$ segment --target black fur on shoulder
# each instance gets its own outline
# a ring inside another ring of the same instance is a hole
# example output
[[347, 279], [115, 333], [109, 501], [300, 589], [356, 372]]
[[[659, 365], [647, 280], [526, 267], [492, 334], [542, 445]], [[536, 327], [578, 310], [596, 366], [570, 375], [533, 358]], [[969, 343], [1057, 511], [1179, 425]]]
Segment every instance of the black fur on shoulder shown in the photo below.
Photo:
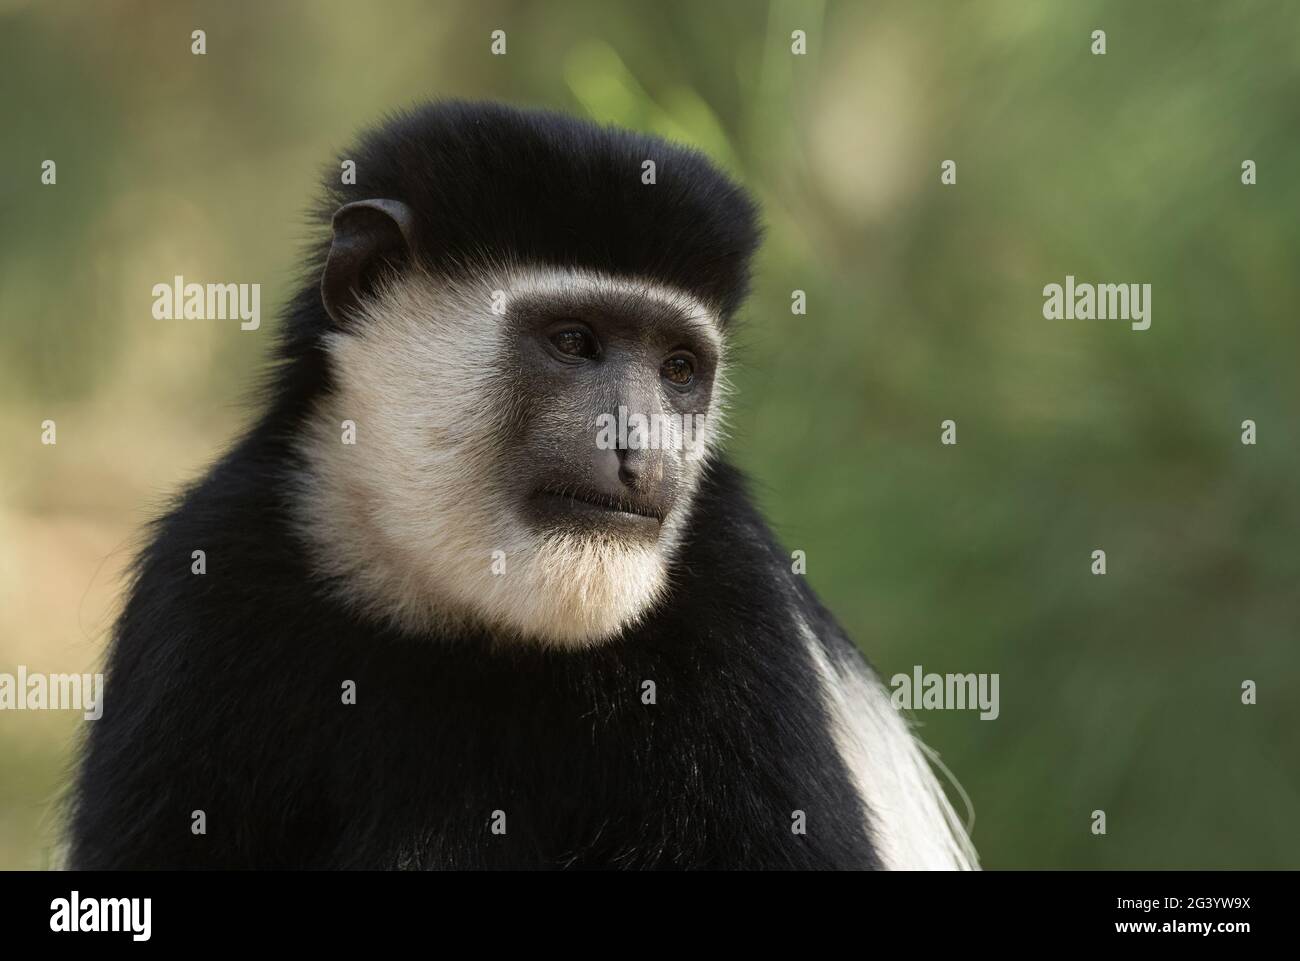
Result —
[[[401, 868], [858, 869], [879, 867], [862, 806], [833, 743], [815, 671], [795, 620], [801, 616], [824, 639], [838, 630], [789, 567], [730, 467], [720, 467], [705, 486], [672, 594], [643, 624], [600, 648], [578, 651], [495, 648], [488, 637], [472, 634], [412, 639], [360, 620], [317, 589], [302, 548], [286, 527], [282, 472], [289, 450], [260, 430], [222, 461], [158, 527], [156, 538], [141, 558], [108, 665], [104, 716], [90, 730], [71, 827], [73, 868]], [[189, 553], [199, 543], [208, 549], [208, 574], [190, 574]], [[342, 682], [356, 682], [357, 704], [341, 703]], [[641, 702], [646, 680], [656, 683], [657, 704]], [[790, 830], [796, 810], [806, 815], [807, 835]], [[497, 810], [507, 818], [504, 836], [489, 830]], [[206, 835], [190, 831], [196, 810], [206, 817]]]

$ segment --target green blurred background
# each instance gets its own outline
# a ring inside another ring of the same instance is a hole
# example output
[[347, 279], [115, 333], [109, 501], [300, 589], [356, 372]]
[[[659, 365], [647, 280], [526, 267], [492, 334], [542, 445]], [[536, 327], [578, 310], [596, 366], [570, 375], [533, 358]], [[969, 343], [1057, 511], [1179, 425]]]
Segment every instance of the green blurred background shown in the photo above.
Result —
[[[85, 3], [0, 0], [0, 432], [0, 671], [82, 671], [98, 663], [138, 531], [168, 493], [198, 474], [240, 427], [308, 231], [304, 215], [319, 175], [362, 126], [419, 98], [461, 96], [554, 107], [698, 144], [756, 192], [770, 228], [745, 316], [731, 447], [788, 547], [807, 551], [809, 578], [885, 675], [912, 670], [1000, 673], [1001, 717], [921, 711], [922, 733], [966, 787], [978, 813], [973, 835], [987, 867], [1300, 867], [1300, 598], [1296, 360], [1300, 359], [1300, 5], [1287, 2], [718, 2], [359, 2]], [[43, 867], [58, 855], [55, 800], [66, 781], [80, 718], [75, 712], [0, 713], [0, 867]], [[262, 283], [262, 330], [244, 334], [234, 322], [154, 321], [150, 287], [173, 278]], [[1123, 321], [1044, 321], [1041, 289], [1070, 273], [1082, 281], [1152, 283], [1153, 327], [1136, 333]], [[958, 446], [939, 445], [940, 421], [958, 422]], [[507, 30], [507, 56], [489, 56], [491, 30]], [[43, 419], [58, 421], [58, 446], [40, 446]], [[1258, 446], [1239, 443], [1243, 419], [1258, 421]], [[1107, 550], [1109, 574], [1090, 575], [1090, 553]], [[1240, 704], [1240, 683], [1258, 682], [1259, 705]], [[808, 55], [790, 55], [793, 29], [808, 32]], [[1240, 184], [1242, 160], [1258, 163], [1258, 186]], [[957, 186], [939, 184], [944, 159], [958, 162]], [[1092, 30], [1107, 31], [1107, 55], [1089, 54]], [[793, 289], [808, 292], [807, 316], [790, 314]], [[207, 30], [207, 55], [189, 53], [194, 28]], [[57, 160], [57, 186], [40, 185], [44, 159]], [[1107, 811], [1107, 836], [1090, 833], [1092, 810]]]

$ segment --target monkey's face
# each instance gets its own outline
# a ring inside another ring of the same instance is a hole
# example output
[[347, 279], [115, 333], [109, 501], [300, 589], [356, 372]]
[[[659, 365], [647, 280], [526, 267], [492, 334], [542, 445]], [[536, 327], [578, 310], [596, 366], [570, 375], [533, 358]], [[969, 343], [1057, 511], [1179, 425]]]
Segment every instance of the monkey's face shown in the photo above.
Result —
[[703, 309], [681, 296], [643, 287], [573, 280], [534, 287], [518, 279], [505, 316], [508, 389], [531, 401], [513, 407], [505, 443], [512, 495], [521, 520], [540, 535], [563, 534], [654, 549], [689, 507], [708, 433], [721, 350], [719, 330]]
[[[301, 527], [318, 550], [317, 568], [334, 579], [349, 601], [412, 632], [428, 631], [457, 622], [479, 624], [545, 645], [584, 645], [614, 637], [662, 598], [721, 413], [723, 341], [715, 315], [681, 291], [572, 271], [504, 269], [489, 277], [455, 282], [410, 269], [380, 284], [351, 308], [344, 328], [326, 338], [335, 390], [319, 404], [305, 448], [307, 471], [300, 507]], [[344, 421], [355, 423], [355, 444], [341, 442]]]

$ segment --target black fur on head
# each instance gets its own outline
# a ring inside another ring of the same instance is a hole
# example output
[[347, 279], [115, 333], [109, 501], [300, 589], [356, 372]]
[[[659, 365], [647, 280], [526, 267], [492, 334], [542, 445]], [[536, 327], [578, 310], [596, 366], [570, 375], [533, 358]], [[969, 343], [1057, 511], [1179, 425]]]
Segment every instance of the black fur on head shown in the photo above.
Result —
[[[465, 273], [506, 257], [517, 263], [587, 268], [626, 277], [647, 278], [687, 291], [728, 317], [744, 299], [749, 278], [749, 260], [759, 242], [757, 215], [749, 197], [700, 152], [661, 139], [544, 111], [523, 111], [500, 104], [443, 101], [401, 113], [363, 136], [346, 158], [356, 161], [356, 185], [341, 185], [335, 167], [322, 213], [328, 219], [341, 205], [369, 198], [400, 200], [415, 212], [416, 254], [433, 273]], [[642, 163], [655, 162], [655, 184], [642, 183]]]
[[[650, 279], [689, 292], [728, 319], [747, 292], [750, 259], [760, 239], [755, 206], [747, 194], [698, 151], [653, 136], [596, 124], [549, 111], [526, 111], [498, 104], [449, 101], [425, 105], [397, 115], [362, 136], [354, 149], [342, 156], [356, 162], [356, 185], [340, 185], [337, 168], [331, 172], [322, 216], [327, 220], [344, 204], [375, 197], [401, 201], [413, 210], [416, 257], [434, 274], [463, 274], [500, 262], [586, 268], [628, 278]], [[655, 161], [656, 183], [644, 184], [641, 177], [645, 160]]]

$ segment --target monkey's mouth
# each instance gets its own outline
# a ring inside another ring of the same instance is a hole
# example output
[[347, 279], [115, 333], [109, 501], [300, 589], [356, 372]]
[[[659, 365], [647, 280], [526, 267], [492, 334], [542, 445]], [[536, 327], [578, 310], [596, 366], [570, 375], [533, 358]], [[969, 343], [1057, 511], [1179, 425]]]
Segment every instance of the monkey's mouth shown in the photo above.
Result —
[[606, 523], [620, 521], [638, 526], [657, 527], [664, 521], [665, 510], [644, 500], [616, 497], [584, 488], [547, 486], [536, 491], [532, 498], [539, 508], [549, 513], [556, 512], [575, 517], [585, 517]]

